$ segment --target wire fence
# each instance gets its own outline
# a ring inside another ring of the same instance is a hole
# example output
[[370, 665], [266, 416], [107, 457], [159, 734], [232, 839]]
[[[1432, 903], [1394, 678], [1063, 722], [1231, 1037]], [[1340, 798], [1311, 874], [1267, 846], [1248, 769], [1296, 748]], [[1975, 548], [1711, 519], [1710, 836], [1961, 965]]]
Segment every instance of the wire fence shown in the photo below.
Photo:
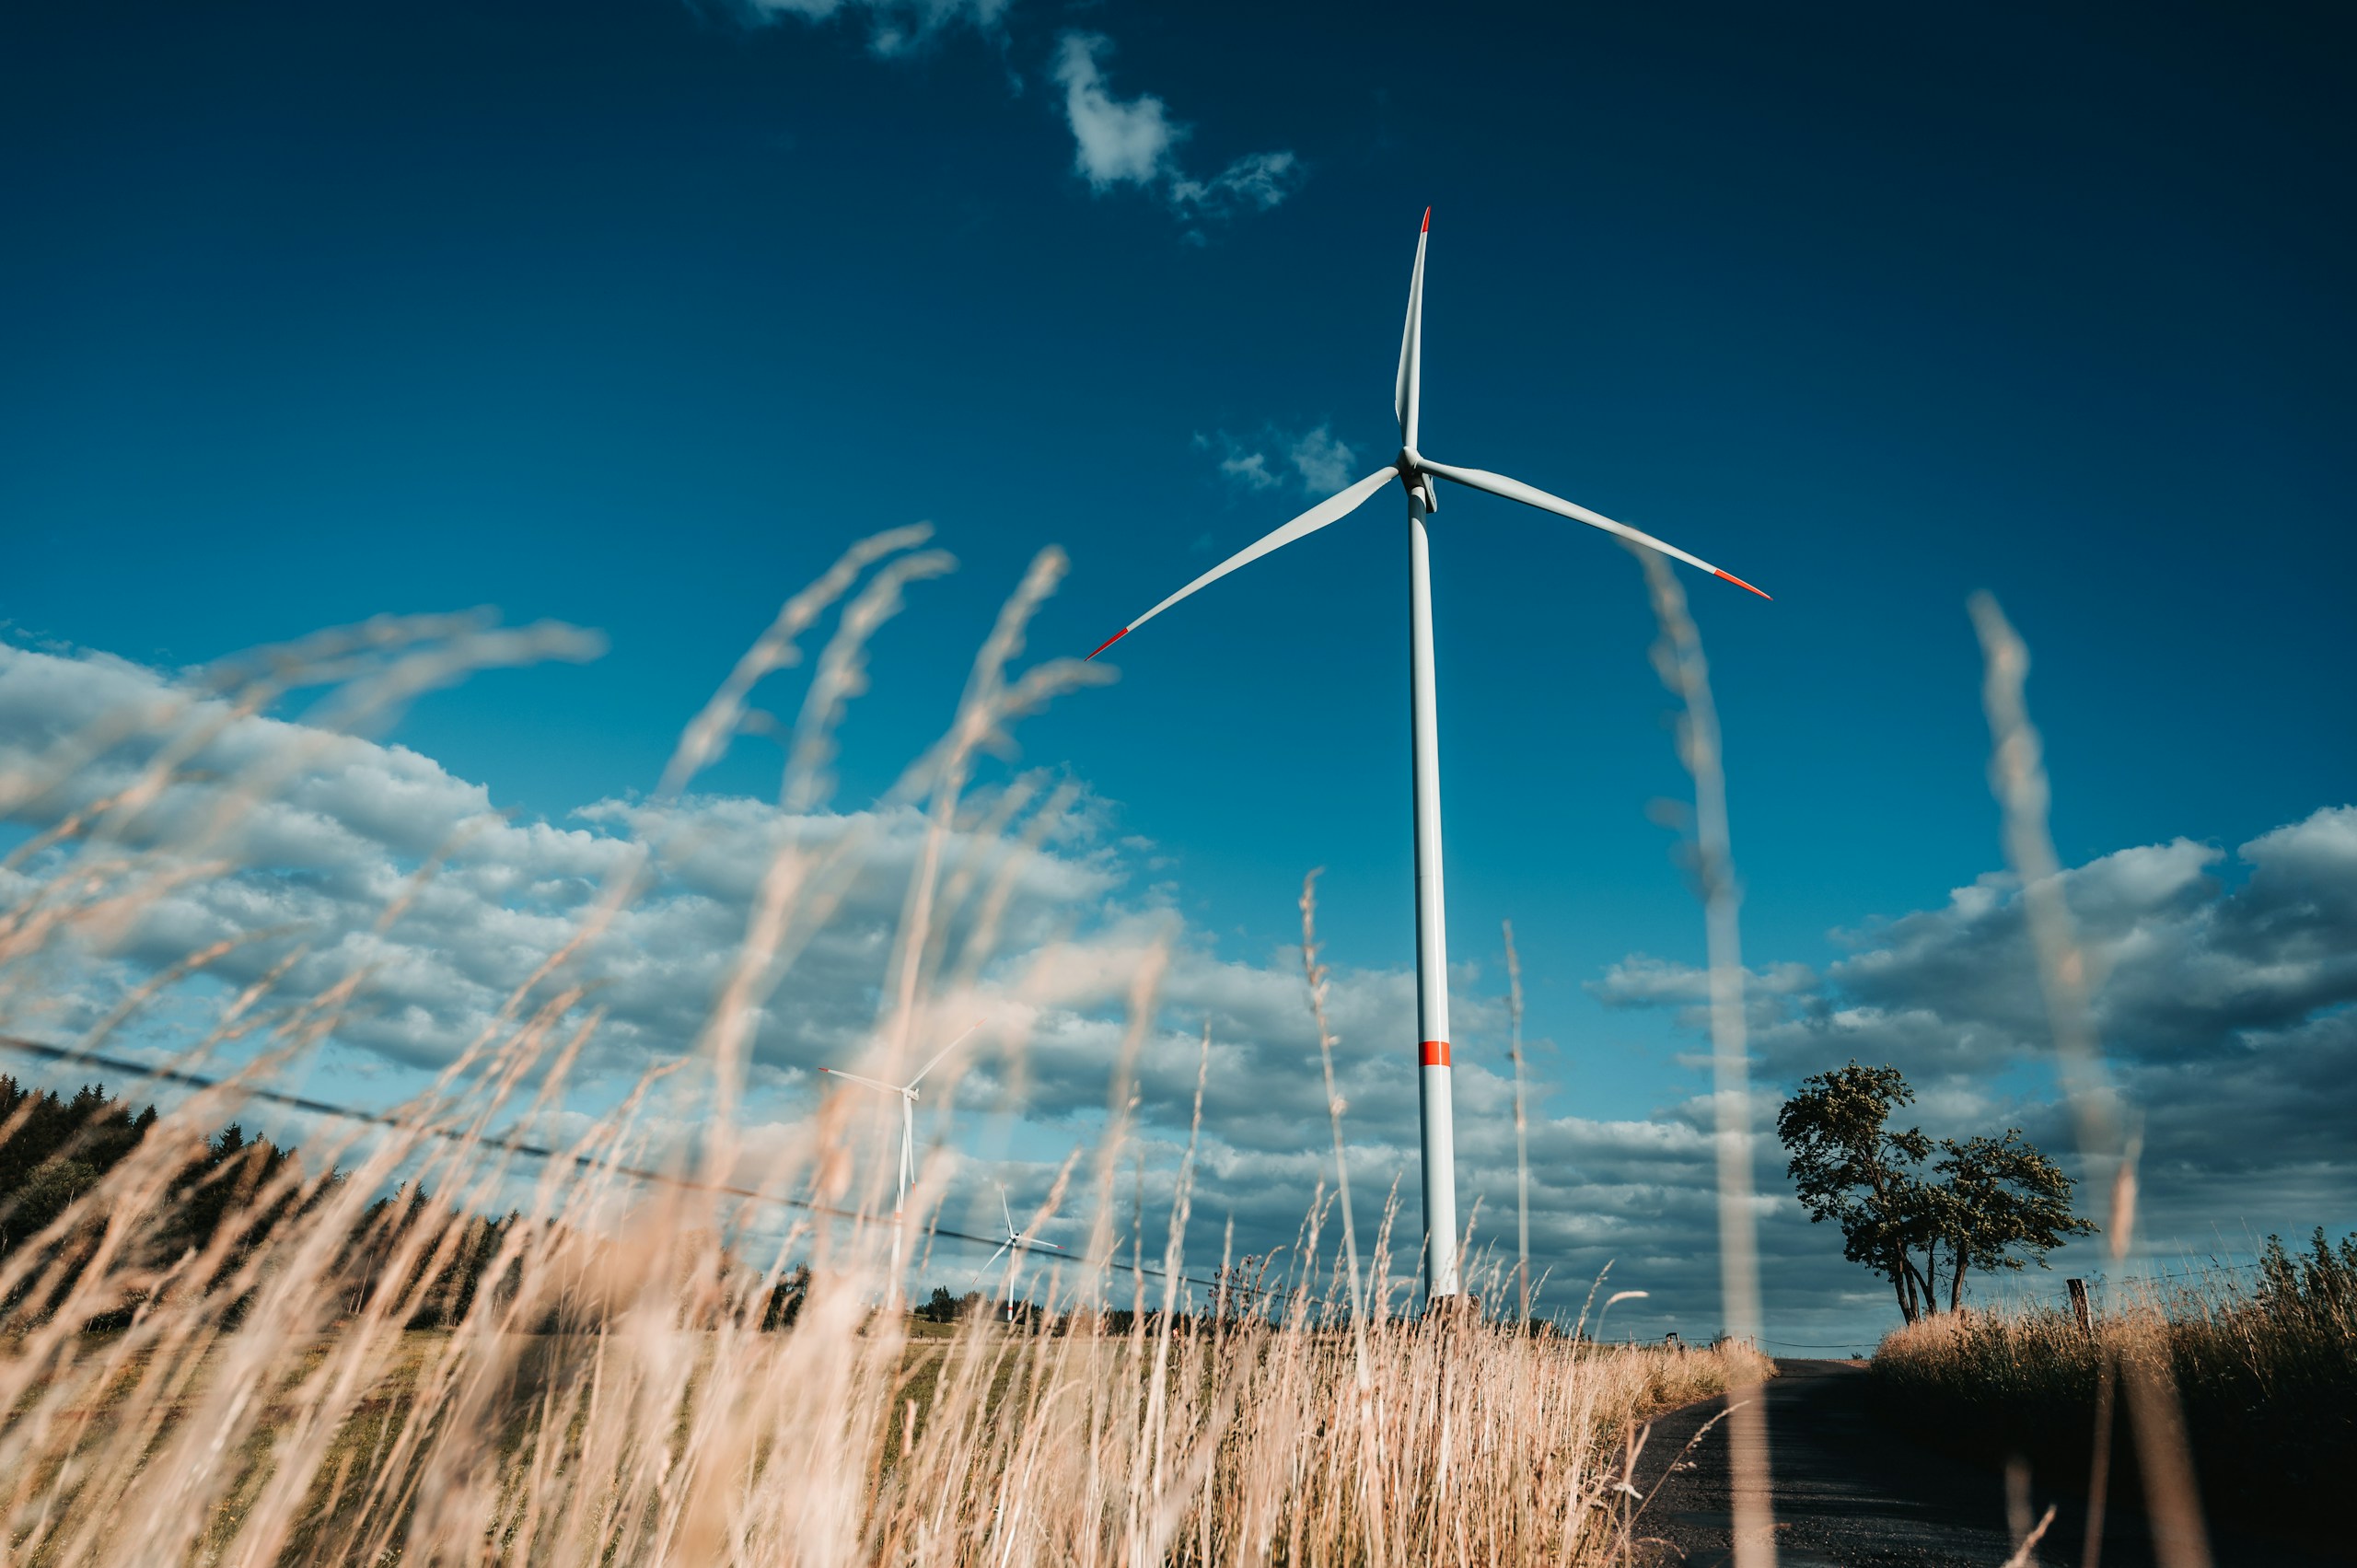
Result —
[[[2218, 1258], [2178, 1269], [2147, 1269], [2132, 1267], [2118, 1274], [2092, 1273], [2082, 1278], [2091, 1296], [2099, 1298], [2108, 1292], [2161, 1288], [2213, 1290], [2227, 1286], [2245, 1291], [2258, 1282], [2262, 1267], [2258, 1258], [2244, 1262]], [[2015, 1284], [1993, 1295], [1996, 1305], [2038, 1307], [2068, 1311], [2072, 1301], [2067, 1279], [2058, 1278], [2052, 1283]]]

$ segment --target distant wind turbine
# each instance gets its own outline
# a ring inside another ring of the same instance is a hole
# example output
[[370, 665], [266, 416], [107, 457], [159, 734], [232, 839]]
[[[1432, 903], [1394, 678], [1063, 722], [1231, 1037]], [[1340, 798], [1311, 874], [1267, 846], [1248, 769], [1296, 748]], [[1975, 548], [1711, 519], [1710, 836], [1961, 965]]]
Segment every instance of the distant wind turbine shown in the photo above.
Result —
[[968, 1028], [925, 1064], [905, 1086], [898, 1086], [839, 1069], [821, 1067], [820, 1072], [901, 1098], [901, 1132], [898, 1194], [894, 1214], [903, 1211], [907, 1195], [916, 1178], [913, 1158], [913, 1110], [920, 1095], [920, 1082], [979, 1028], [979, 1022]]
[[[977, 1283], [987, 1270], [1011, 1250], [1032, 1250], [1040, 1249], [1062, 1249], [1058, 1244], [1030, 1237], [1017, 1228], [1013, 1221], [1005, 1190], [1002, 1184], [998, 1184], [1002, 1199], [1002, 1208], [1006, 1228], [1005, 1238], [986, 1261], [975, 1271], [973, 1281]], [[1015, 1269], [1011, 1262], [1006, 1276], [1005, 1316], [1012, 1320]]]
[[1435, 478], [1534, 506], [1617, 535], [1768, 598], [1754, 586], [1653, 536], [1506, 476], [1434, 462], [1418, 450], [1423, 275], [1431, 210], [1427, 207], [1417, 247], [1395, 388], [1401, 447], [1395, 459], [1219, 563], [1129, 623], [1092, 652], [1090, 658], [1172, 606], [1241, 566], [1344, 517], [1395, 480], [1406, 489], [1410, 528], [1411, 695], [1423, 1218], [1428, 1298], [1434, 1301], [1458, 1294], [1452, 1101], [1429, 555], [1426, 517], [1436, 509]]

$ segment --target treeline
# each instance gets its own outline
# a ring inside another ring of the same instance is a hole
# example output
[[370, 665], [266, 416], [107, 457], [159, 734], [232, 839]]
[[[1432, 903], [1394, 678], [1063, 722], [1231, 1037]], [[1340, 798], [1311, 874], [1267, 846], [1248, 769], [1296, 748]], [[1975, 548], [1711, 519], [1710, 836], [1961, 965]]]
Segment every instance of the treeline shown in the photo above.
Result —
[[[68, 1210], [145, 1143], [159, 1120], [153, 1105], [136, 1110], [99, 1086], [85, 1086], [69, 1098], [0, 1074], [0, 1277], [11, 1282], [0, 1295], [0, 1319], [46, 1318], [72, 1295], [105, 1232], [106, 1215], [91, 1214], [57, 1231]], [[234, 1121], [212, 1136], [168, 1178], [138, 1246], [160, 1272], [180, 1260], [211, 1258], [202, 1277], [180, 1277], [162, 1288], [207, 1294], [247, 1273], [258, 1249], [290, 1219], [315, 1209], [344, 1179], [337, 1171], [307, 1182], [298, 1150], [249, 1135]], [[388, 1279], [389, 1260], [402, 1254], [404, 1238], [433, 1212], [428, 1194], [421, 1189], [378, 1198], [352, 1226], [338, 1261], [344, 1309], [359, 1312], [389, 1285], [415, 1303], [405, 1322], [414, 1328], [444, 1327], [467, 1314], [483, 1286], [483, 1274], [518, 1218], [461, 1217], [450, 1244], [423, 1249], [404, 1278]], [[135, 1288], [85, 1317], [85, 1327], [98, 1330], [126, 1326], [156, 1293]], [[234, 1326], [242, 1305], [232, 1301], [223, 1315]], [[20, 1256], [38, 1244], [39, 1258]]]
[[[2178, 1391], [2202, 1496], [2211, 1514], [2238, 1524], [2282, 1527], [2346, 1547], [2344, 1486], [2357, 1471], [2357, 1235], [2333, 1243], [2320, 1228], [2303, 1250], [2269, 1237], [2253, 1281], [2223, 1272], [2195, 1288], [2129, 1300], [2093, 1317], [2085, 1328], [2068, 1310], [1945, 1315], [1891, 1335], [1873, 1361], [1874, 1386], [1883, 1415], [1915, 1436], [1994, 1464], [2020, 1453], [2043, 1483], [2076, 1492], [2087, 1486], [2104, 1364], [2131, 1362], [2165, 1369]], [[2111, 1495], [2115, 1511], [2138, 1507], [2138, 1468], [2124, 1400], [2113, 1400]]]
[[[134, 1114], [124, 1101], [108, 1097], [102, 1086], [84, 1086], [69, 1098], [0, 1074], [0, 1264], [10, 1285], [0, 1295], [0, 1309], [10, 1318], [45, 1316], [69, 1296], [104, 1234], [97, 1215], [53, 1233], [67, 1211], [147, 1139], [158, 1119], [152, 1105]], [[250, 1258], [253, 1246], [292, 1211], [281, 1177], [296, 1155], [266, 1140], [250, 1141], [234, 1121], [214, 1136], [175, 1175], [145, 1250], [158, 1261], [206, 1254], [226, 1225], [229, 1244], [214, 1272], [187, 1288], [209, 1290]], [[104, 1329], [126, 1323], [145, 1296], [133, 1292], [127, 1300], [92, 1315], [88, 1326]], [[21, 1257], [24, 1248], [40, 1245], [38, 1259]]]

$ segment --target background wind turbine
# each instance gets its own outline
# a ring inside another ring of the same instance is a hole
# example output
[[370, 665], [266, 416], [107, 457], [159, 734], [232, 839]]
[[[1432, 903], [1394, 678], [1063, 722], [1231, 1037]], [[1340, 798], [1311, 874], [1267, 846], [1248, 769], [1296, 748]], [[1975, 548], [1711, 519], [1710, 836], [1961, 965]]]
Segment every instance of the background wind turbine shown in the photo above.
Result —
[[901, 1131], [898, 1195], [894, 1214], [902, 1212], [908, 1191], [915, 1179], [913, 1158], [913, 1110], [920, 1095], [919, 1086], [923, 1078], [979, 1028], [979, 1023], [970, 1026], [935, 1055], [905, 1086], [897, 1086], [840, 1069], [821, 1067], [819, 1072], [900, 1098]]
[[1436, 1301], [1459, 1292], [1453, 1152], [1452, 1069], [1447, 1012], [1446, 937], [1427, 517], [1436, 509], [1435, 478], [1549, 511], [1619, 536], [1768, 598], [1754, 586], [1649, 534], [1504, 475], [1435, 462], [1419, 451], [1422, 310], [1430, 210], [1426, 209], [1416, 251], [1395, 388], [1395, 409], [1402, 444], [1394, 460], [1245, 548], [1172, 594], [1099, 645], [1090, 658], [1172, 606], [1241, 566], [1342, 518], [1395, 480], [1407, 491], [1410, 555], [1410, 659], [1423, 1219], [1428, 1299]]
[[[996, 1183], [1001, 1194], [1003, 1214], [1006, 1229], [1005, 1238], [986, 1261], [974, 1272], [973, 1280], [977, 1283], [987, 1270], [1011, 1250], [1030, 1250], [1039, 1249], [1062, 1249], [1059, 1244], [1028, 1237], [1014, 1225], [1004, 1186]], [[1013, 1315], [1013, 1292], [1016, 1270], [1011, 1260], [1007, 1271], [1004, 1309], [1005, 1315], [1011, 1321]]]

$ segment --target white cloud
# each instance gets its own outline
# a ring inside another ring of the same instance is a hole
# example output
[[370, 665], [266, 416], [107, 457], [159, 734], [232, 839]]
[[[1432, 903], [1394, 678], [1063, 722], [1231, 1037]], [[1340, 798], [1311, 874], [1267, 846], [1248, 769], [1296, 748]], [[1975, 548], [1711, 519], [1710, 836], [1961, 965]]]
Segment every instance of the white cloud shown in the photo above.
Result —
[[[838, 906], [799, 959], [812, 991], [765, 1019], [759, 1048], [767, 1061], [795, 1070], [858, 1048], [872, 1019], [883, 953], [926, 830], [916, 807], [801, 815], [740, 797], [693, 798], [665, 807], [608, 799], [582, 808], [568, 825], [510, 822], [492, 808], [488, 792], [410, 749], [259, 717], [230, 720], [221, 702], [191, 702], [172, 725], [114, 746], [17, 815], [41, 826], [126, 789], [171, 738], [222, 726], [186, 761], [187, 773], [120, 830], [121, 847], [168, 865], [201, 837], [231, 871], [159, 886], [103, 953], [90, 955], [79, 1016], [29, 1016], [26, 998], [0, 993], [15, 1025], [70, 1030], [97, 1016], [112, 989], [214, 941], [274, 932], [215, 964], [211, 973], [244, 984], [301, 947], [289, 990], [316, 995], [361, 970], [368, 975], [343, 1040], [404, 1063], [439, 1067], [484, 1026], [516, 988], [573, 935], [605, 884], [646, 844], [657, 847], [657, 879], [580, 961], [609, 1013], [599, 1058], [621, 1072], [682, 1051], [694, 1040], [742, 928], [760, 869], [782, 843], [840, 858], [846, 871]], [[128, 666], [0, 648], [0, 780], [27, 777], [56, 743], [135, 704], [153, 706], [173, 693], [162, 678]], [[1007, 876], [1003, 929], [1011, 942], [1036, 947], [1112, 885], [1111, 863], [1083, 842], [1091, 807], [1081, 800], [1028, 826], [1041, 835], [1041, 853], [970, 831], [950, 836], [948, 872], [981, 881]], [[56, 853], [0, 875], [0, 900], [21, 904], [65, 863]], [[398, 920], [380, 931], [380, 917], [423, 865], [441, 859]], [[216, 829], [244, 780], [276, 774], [274, 788]]]
[[1354, 448], [1335, 436], [1327, 424], [1321, 424], [1313, 429], [1295, 436], [1269, 426], [1258, 440], [1248, 445], [1222, 430], [1214, 438], [1197, 435], [1193, 443], [1199, 450], [1218, 450], [1218, 468], [1223, 477], [1250, 493], [1265, 492], [1293, 482], [1303, 494], [1321, 498], [1341, 489], [1358, 476], [1353, 467]]
[[1271, 470], [1266, 454], [1259, 451], [1246, 451], [1232, 448], [1220, 459], [1220, 471], [1227, 478], [1252, 491], [1268, 490], [1282, 482], [1278, 475]]
[[900, 54], [924, 44], [945, 30], [963, 24], [987, 35], [998, 31], [1011, 0], [737, 0], [739, 13], [759, 23], [787, 17], [819, 24], [842, 16], [858, 17], [867, 24], [870, 47], [880, 55]]
[[1265, 449], [1245, 444], [1223, 430], [1215, 437], [1197, 432], [1190, 442], [1197, 451], [1217, 451], [1216, 468], [1224, 480], [1252, 494], [1276, 488], [1284, 481]]
[[1100, 193], [1120, 183], [1153, 185], [1173, 176], [1175, 145], [1190, 133], [1170, 122], [1162, 100], [1149, 94], [1123, 103], [1108, 91], [1097, 58], [1110, 45], [1102, 36], [1074, 33], [1062, 37], [1052, 74], [1066, 91], [1065, 113], [1075, 140], [1074, 168]]
[[1281, 204], [1297, 187], [1305, 170], [1290, 150], [1246, 155], [1209, 180], [1189, 178], [1178, 162], [1178, 149], [1191, 134], [1191, 128], [1171, 119], [1163, 99], [1147, 93], [1124, 101], [1112, 92], [1100, 62], [1112, 47], [1103, 35], [1074, 32], [1062, 37], [1051, 68], [1052, 78], [1065, 89], [1064, 112], [1075, 142], [1074, 168], [1098, 195], [1125, 184], [1155, 191], [1182, 216], [1223, 215], [1243, 208], [1264, 212]]
[[1207, 182], [1174, 177], [1168, 193], [1175, 206], [1202, 211], [1223, 212], [1243, 205], [1263, 213], [1279, 205], [1292, 194], [1305, 175], [1296, 155], [1289, 150], [1245, 155]]
[[1352, 470], [1353, 448], [1333, 436], [1328, 425], [1323, 424], [1295, 440], [1287, 455], [1307, 491], [1325, 495], [1341, 490], [1358, 476]]

